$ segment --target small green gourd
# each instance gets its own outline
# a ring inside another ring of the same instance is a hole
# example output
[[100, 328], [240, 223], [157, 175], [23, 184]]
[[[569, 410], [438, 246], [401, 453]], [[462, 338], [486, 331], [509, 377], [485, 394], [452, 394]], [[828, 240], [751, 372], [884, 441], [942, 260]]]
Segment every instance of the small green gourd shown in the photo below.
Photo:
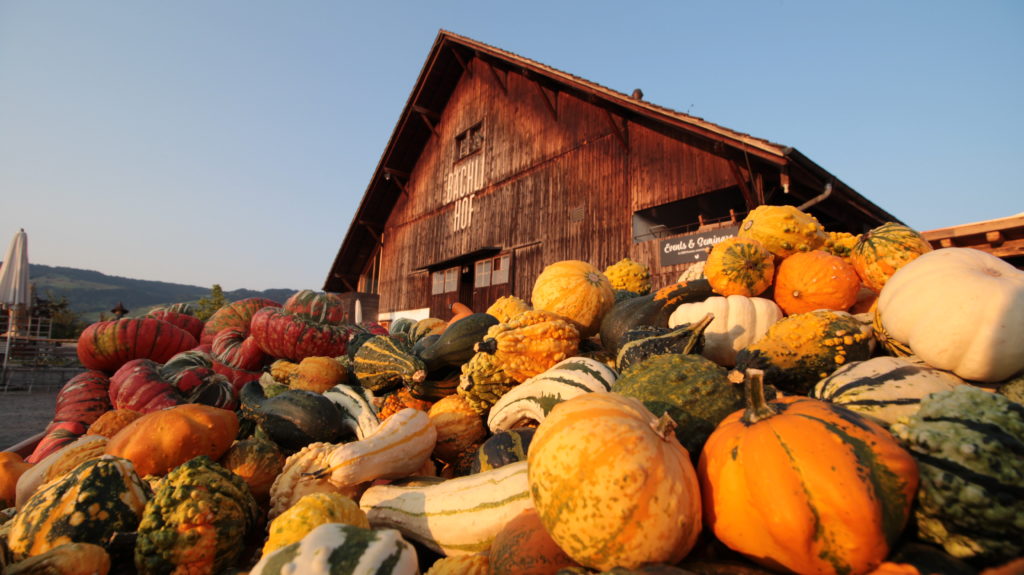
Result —
[[616, 358], [616, 366], [619, 371], [625, 370], [632, 365], [654, 355], [671, 353], [682, 354], [701, 353], [704, 343], [703, 332], [713, 319], [713, 315], [709, 313], [702, 319], [696, 322], [684, 324], [673, 329], [658, 328], [654, 334], [635, 337], [631, 335], [632, 330], [626, 332], [623, 339], [627, 342], [620, 348]]
[[377, 335], [363, 343], [353, 358], [353, 374], [362, 386], [378, 394], [417, 382], [426, 380], [426, 367], [423, 361], [412, 352], [412, 346], [396, 337], [385, 335]]

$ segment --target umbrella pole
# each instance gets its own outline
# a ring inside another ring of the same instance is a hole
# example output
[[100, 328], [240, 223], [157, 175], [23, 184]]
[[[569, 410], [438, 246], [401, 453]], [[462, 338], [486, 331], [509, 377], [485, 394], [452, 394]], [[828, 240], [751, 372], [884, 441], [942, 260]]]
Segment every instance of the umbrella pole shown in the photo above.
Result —
[[11, 324], [14, 320], [13, 315], [13, 311], [9, 309], [9, 316], [6, 346], [4, 351], [2, 371], [0, 371], [0, 388], [6, 392], [7, 387], [7, 373], [8, 363], [11, 347], [12, 333]]

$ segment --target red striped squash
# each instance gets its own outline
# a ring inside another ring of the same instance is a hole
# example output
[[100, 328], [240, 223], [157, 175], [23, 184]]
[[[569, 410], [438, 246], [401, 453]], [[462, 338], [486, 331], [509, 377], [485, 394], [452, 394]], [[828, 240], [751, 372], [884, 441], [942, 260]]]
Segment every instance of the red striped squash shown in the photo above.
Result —
[[81, 364], [87, 369], [113, 373], [125, 363], [133, 359], [151, 359], [159, 363], [165, 362], [178, 353], [195, 347], [197, 343], [195, 338], [187, 331], [168, 322], [154, 318], [124, 318], [116, 320], [96, 322], [85, 328], [78, 339], [77, 352]]
[[575, 561], [588, 568], [606, 570], [618, 566], [630, 569], [649, 563], [675, 563], [683, 559], [693, 547], [701, 528], [701, 503], [696, 474], [687, 451], [678, 441], [673, 430], [674, 424], [668, 416], [658, 419], [637, 400], [609, 392], [583, 394], [557, 404], [537, 428], [528, 453], [528, 478], [533, 502], [547, 531], [562, 550]]
[[904, 530], [919, 481], [916, 460], [881, 426], [852, 411], [827, 402], [801, 396], [785, 396], [769, 402], [764, 399], [763, 376], [758, 370], [747, 370], [748, 409], [735, 412], [722, 421], [704, 445], [699, 464], [705, 524], [724, 545], [771, 569], [802, 574], [830, 574], [867, 573], [882, 563]]
[[238, 328], [248, 332], [252, 316], [263, 307], [281, 307], [280, 303], [266, 298], [254, 297], [240, 300], [225, 305], [218, 310], [205, 322], [199, 342], [203, 344], [210, 344], [218, 333], [223, 329], [231, 327]]
[[263, 351], [272, 357], [297, 362], [306, 357], [317, 356], [337, 357], [346, 353], [351, 330], [314, 321], [278, 307], [266, 307], [254, 313], [250, 326], [252, 336]]
[[222, 329], [213, 339], [211, 351], [214, 357], [223, 363], [233, 368], [249, 371], [260, 371], [267, 359], [266, 355], [259, 346], [255, 339], [249, 334], [249, 330], [236, 327]]
[[145, 317], [150, 317], [163, 320], [173, 324], [187, 331], [199, 340], [205, 323], [199, 318], [189, 314], [173, 311], [167, 308], [157, 308], [147, 313]]
[[315, 321], [333, 324], [341, 324], [345, 319], [345, 309], [344, 302], [338, 294], [321, 292], [305, 289], [294, 294], [285, 301], [283, 308], [288, 311], [307, 317]]

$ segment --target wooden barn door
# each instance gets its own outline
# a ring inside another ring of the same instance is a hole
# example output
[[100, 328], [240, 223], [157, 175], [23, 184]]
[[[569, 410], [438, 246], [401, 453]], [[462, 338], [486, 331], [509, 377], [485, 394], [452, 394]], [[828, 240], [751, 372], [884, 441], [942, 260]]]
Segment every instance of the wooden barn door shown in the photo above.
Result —
[[496, 300], [505, 295], [513, 294], [512, 259], [511, 254], [507, 253], [478, 260], [472, 264], [472, 288], [470, 297], [463, 301], [475, 311], [483, 313]]

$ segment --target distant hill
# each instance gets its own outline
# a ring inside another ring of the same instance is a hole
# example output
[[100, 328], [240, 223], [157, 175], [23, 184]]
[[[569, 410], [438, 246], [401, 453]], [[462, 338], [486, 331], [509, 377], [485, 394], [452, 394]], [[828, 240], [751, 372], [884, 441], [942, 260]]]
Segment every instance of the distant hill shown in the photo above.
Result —
[[[58, 299], [63, 296], [68, 300], [71, 309], [89, 321], [97, 320], [102, 312], [110, 317], [110, 310], [120, 302], [130, 311], [128, 315], [136, 315], [155, 307], [175, 303], [196, 302], [202, 297], [209, 297], [212, 286], [205, 287], [165, 282], [133, 279], [107, 275], [100, 272], [66, 267], [56, 267], [30, 263], [30, 277], [37, 297], [43, 299]], [[251, 297], [263, 297], [282, 303], [298, 289], [272, 289], [259, 291], [246, 289], [224, 291], [225, 297], [229, 302]]]

